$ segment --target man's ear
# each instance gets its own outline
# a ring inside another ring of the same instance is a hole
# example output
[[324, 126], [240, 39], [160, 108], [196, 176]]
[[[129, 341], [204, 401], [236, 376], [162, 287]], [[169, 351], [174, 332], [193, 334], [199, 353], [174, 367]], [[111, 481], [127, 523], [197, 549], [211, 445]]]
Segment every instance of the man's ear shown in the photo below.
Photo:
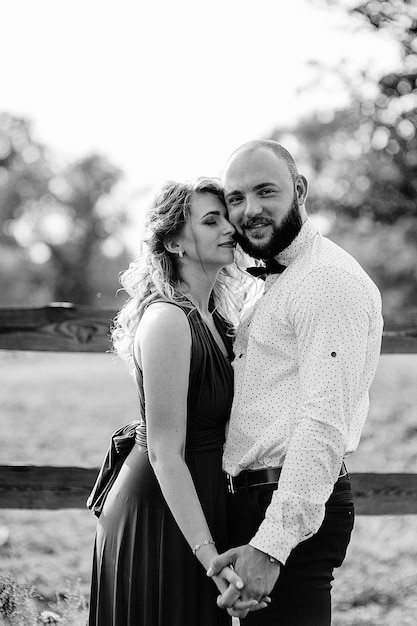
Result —
[[298, 175], [295, 184], [295, 191], [300, 205], [304, 205], [307, 197], [308, 189], [308, 182], [304, 175]]

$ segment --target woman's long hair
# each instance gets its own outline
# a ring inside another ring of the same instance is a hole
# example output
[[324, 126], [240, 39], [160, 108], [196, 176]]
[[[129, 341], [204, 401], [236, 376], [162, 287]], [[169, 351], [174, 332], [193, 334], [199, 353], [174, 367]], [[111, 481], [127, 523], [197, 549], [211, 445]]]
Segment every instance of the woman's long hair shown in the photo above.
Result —
[[[225, 205], [222, 187], [215, 179], [200, 178], [195, 181], [183, 183], [168, 181], [155, 196], [145, 222], [144, 253], [137, 259], [131, 262], [128, 269], [121, 274], [120, 281], [129, 297], [117, 315], [112, 330], [113, 350], [133, 368], [133, 344], [136, 331], [141, 318], [148, 304], [158, 298], [185, 306], [191, 310], [196, 308], [190, 298], [179, 289], [182, 281], [179, 270], [178, 255], [168, 251], [164, 245], [168, 237], [174, 237], [181, 233], [189, 217], [192, 194], [213, 194]], [[211, 295], [210, 308], [217, 311], [228, 324], [231, 330], [236, 327], [247, 291], [247, 279], [236, 263], [222, 269], [219, 273]]]

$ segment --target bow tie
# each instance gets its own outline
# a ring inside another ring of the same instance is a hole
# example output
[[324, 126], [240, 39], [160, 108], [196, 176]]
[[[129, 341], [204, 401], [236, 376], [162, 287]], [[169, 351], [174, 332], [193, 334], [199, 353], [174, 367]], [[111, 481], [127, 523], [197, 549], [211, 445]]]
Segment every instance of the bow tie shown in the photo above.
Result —
[[257, 266], [253, 267], [249, 267], [245, 270], [253, 276], [265, 280], [266, 276], [270, 274], [278, 274], [283, 272], [286, 268], [286, 266], [281, 264], [274, 259], [265, 261], [265, 267]]

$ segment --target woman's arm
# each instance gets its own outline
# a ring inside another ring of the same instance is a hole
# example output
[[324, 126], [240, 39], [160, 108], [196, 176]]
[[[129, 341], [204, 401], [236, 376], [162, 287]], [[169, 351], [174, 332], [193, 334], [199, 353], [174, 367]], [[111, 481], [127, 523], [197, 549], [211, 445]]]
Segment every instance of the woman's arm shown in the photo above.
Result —
[[[189, 324], [184, 313], [180, 308], [168, 303], [155, 303], [146, 310], [138, 328], [135, 348], [140, 359], [143, 376], [149, 458], [165, 499], [178, 525], [191, 548], [203, 541], [210, 539], [211, 535], [199, 501], [191, 475], [184, 459], [187, 419], [187, 400], [189, 380], [191, 347], [191, 334]], [[200, 548], [196, 555], [204, 567], [208, 566], [213, 555], [217, 553], [214, 545], [210, 544]]]

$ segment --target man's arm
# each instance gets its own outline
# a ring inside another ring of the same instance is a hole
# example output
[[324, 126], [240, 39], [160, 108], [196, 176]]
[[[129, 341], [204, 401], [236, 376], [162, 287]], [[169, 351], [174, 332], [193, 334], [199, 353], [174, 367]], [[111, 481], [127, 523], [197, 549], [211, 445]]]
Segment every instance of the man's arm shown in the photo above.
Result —
[[[294, 294], [288, 313], [297, 341], [300, 401], [296, 423], [287, 449], [278, 487], [266, 512], [265, 518], [255, 536], [250, 542], [252, 546], [271, 554], [284, 563], [294, 547], [317, 532], [324, 518], [325, 504], [334, 488], [347, 447], [352, 417], [358, 409], [359, 391], [365, 375], [365, 365], [368, 354], [368, 340], [372, 320], [375, 316], [374, 306], [367, 286], [358, 278], [339, 268], [321, 268], [309, 274]], [[355, 424], [355, 428], [362, 429], [362, 424]]]

